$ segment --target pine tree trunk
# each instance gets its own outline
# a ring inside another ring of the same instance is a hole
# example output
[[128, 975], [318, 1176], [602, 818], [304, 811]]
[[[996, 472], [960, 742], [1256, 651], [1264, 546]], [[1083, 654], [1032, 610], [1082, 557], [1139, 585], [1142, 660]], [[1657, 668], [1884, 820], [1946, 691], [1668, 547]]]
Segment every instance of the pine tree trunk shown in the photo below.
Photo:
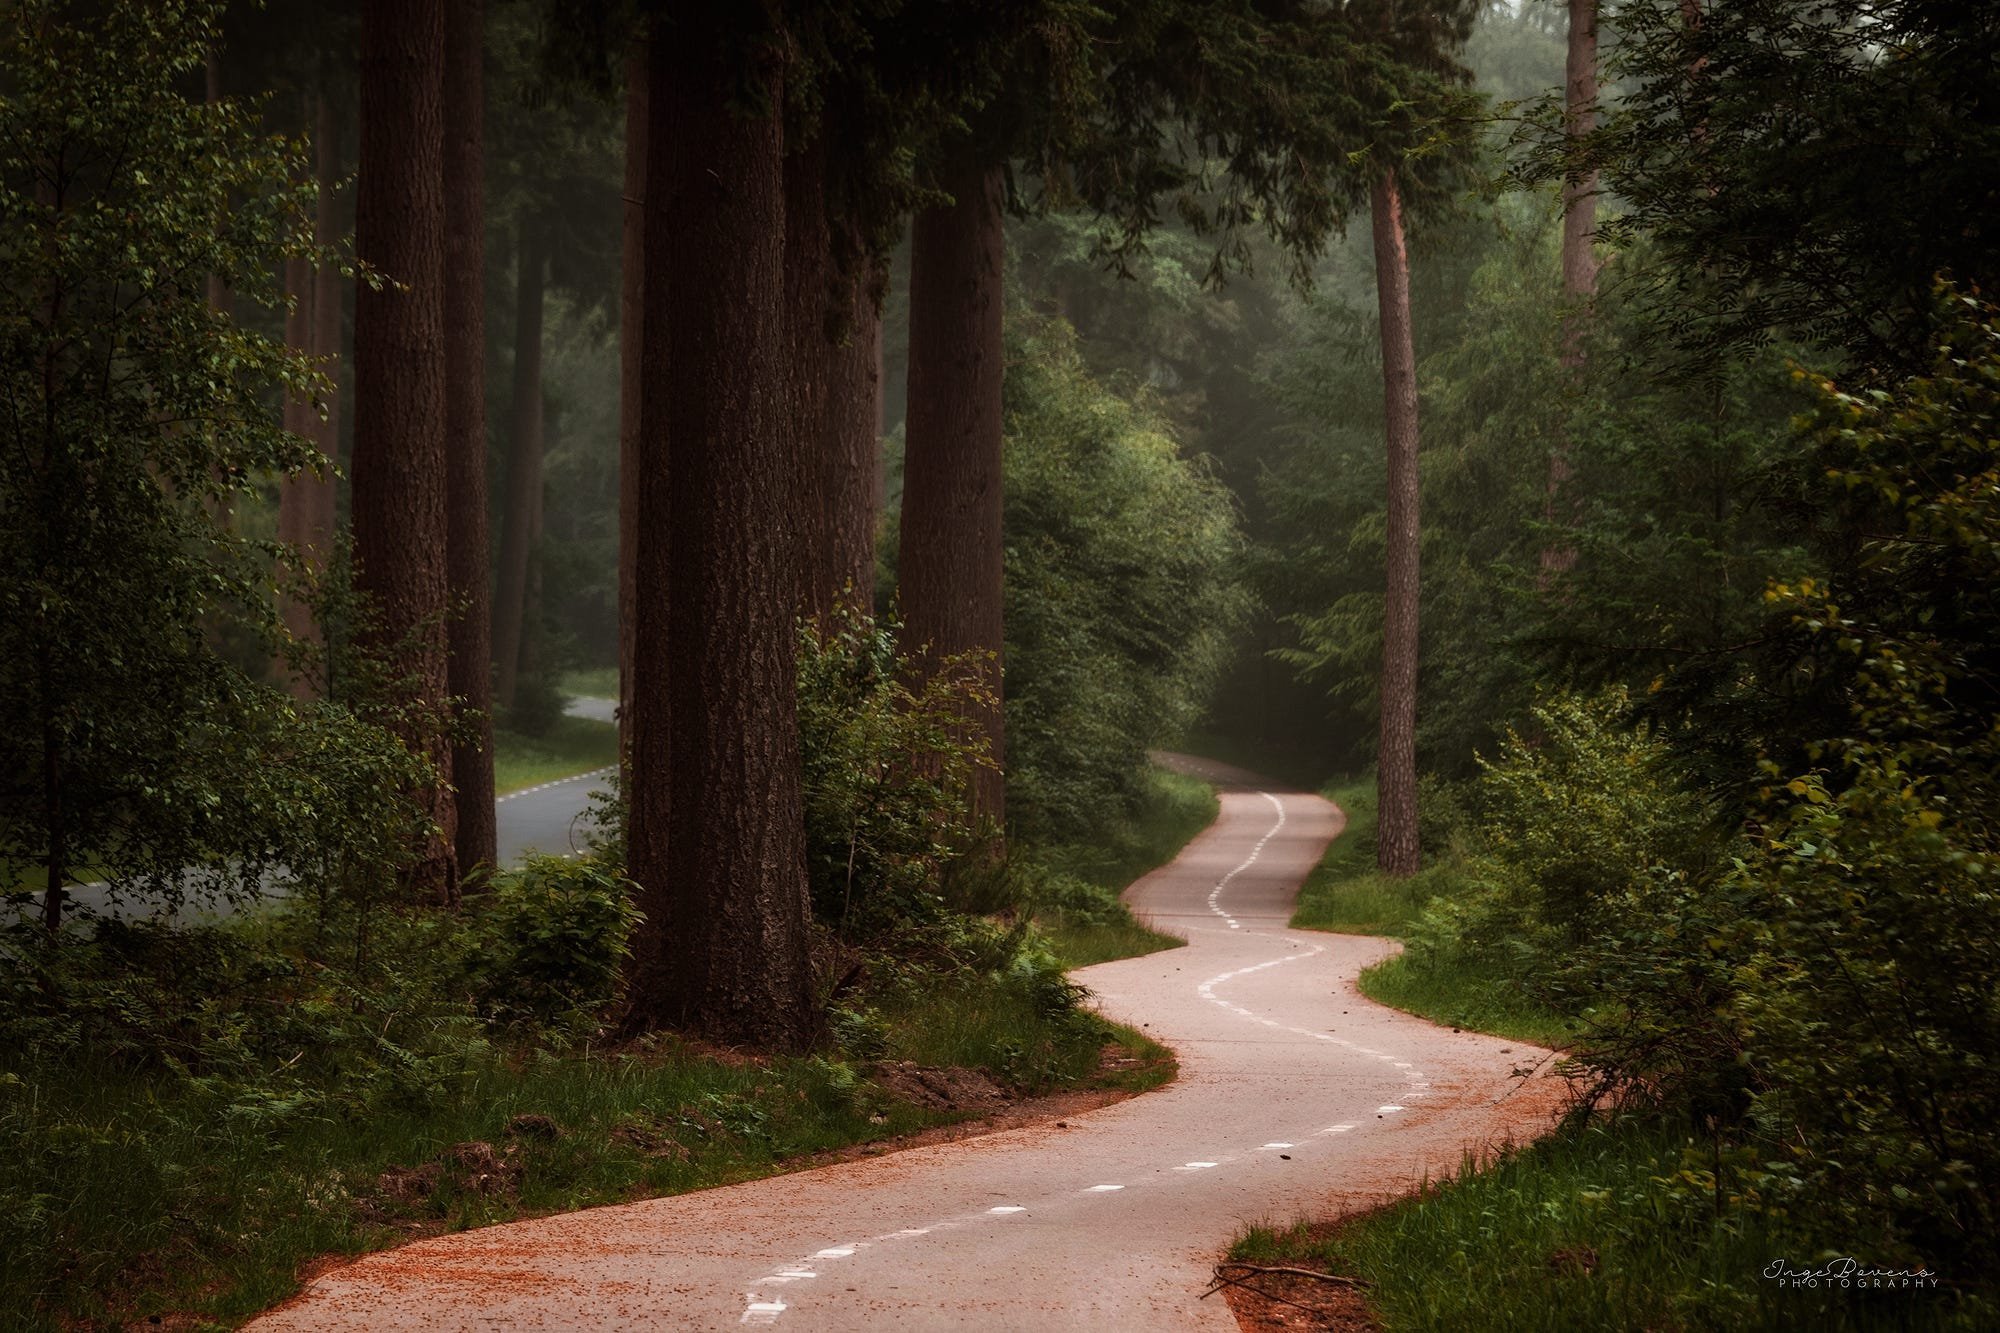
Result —
[[[328, 417], [324, 422], [314, 404], [302, 400], [286, 402], [285, 429], [316, 442], [327, 461], [322, 474], [300, 473], [282, 481], [279, 498], [279, 539], [297, 548], [310, 578], [325, 573], [336, 538], [336, 483], [332, 472], [337, 451], [338, 365], [342, 297], [337, 270], [328, 265], [315, 271], [302, 260], [287, 264], [287, 290], [298, 302], [286, 324], [286, 342], [312, 356], [335, 384], [326, 407]], [[337, 128], [330, 103], [323, 90], [312, 98], [315, 172], [319, 193], [315, 211], [314, 236], [317, 243], [330, 246], [336, 242], [333, 197], [338, 181]], [[323, 644], [322, 632], [306, 601], [287, 596], [282, 604], [285, 623], [295, 638], [307, 644]], [[321, 697], [326, 687], [322, 664], [290, 672], [289, 685], [296, 698]]]
[[792, 530], [797, 534], [792, 609], [797, 614], [820, 615], [830, 608], [831, 598], [825, 585], [833, 575], [820, 561], [826, 549], [832, 502], [823, 485], [830, 371], [834, 355], [831, 295], [834, 285], [832, 239], [827, 213], [825, 144], [823, 135], [787, 154], [784, 166], [786, 374], [790, 417], [785, 426], [799, 465], [786, 479], [792, 486]]
[[[331, 384], [323, 416], [316, 416], [314, 435], [327, 462], [327, 471], [312, 484], [305, 528], [321, 569], [332, 559], [339, 534], [337, 511], [337, 483], [333, 471], [340, 456], [341, 367], [344, 327], [344, 284], [338, 269], [328, 264], [315, 273], [313, 350]], [[334, 200], [340, 177], [339, 126], [332, 100], [322, 91], [317, 100], [318, 127], [315, 140], [315, 165], [318, 188], [314, 227], [315, 241], [324, 246], [336, 245], [340, 235]], [[322, 694], [328, 693], [328, 681], [318, 682]]]
[[[1003, 295], [1003, 179], [1000, 167], [973, 163], [960, 168], [949, 182], [955, 202], [925, 211], [915, 220], [911, 259], [908, 406], [899, 570], [905, 642], [913, 647], [920, 670], [931, 671], [945, 658], [967, 653], [984, 654], [983, 672], [996, 703], [976, 720], [996, 765], [1005, 762], [1004, 722], [1000, 699], [1003, 625], [1002, 467]], [[982, 768], [976, 776], [973, 797], [977, 815], [1004, 826], [1004, 781], [1000, 770]]]
[[875, 543], [880, 510], [881, 306], [886, 293], [886, 263], [871, 259], [848, 288], [842, 340], [831, 351], [823, 415], [817, 432], [818, 520], [811, 529], [810, 564], [819, 574], [810, 588], [809, 610], [823, 617], [840, 603], [859, 613], [873, 610]]
[[[810, 907], [805, 873], [795, 699], [794, 560], [786, 474], [797, 466], [784, 402], [783, 141], [776, 118], [750, 119], [736, 109], [744, 100], [711, 9], [686, 14], [673, 42], [657, 41], [651, 51], [640, 499], [628, 862], [646, 918], [634, 940], [630, 1022], [633, 1027], [676, 1026], [722, 1041], [798, 1050], [816, 1034], [809, 951]], [[772, 108], [783, 104], [780, 72], [768, 61], [759, 71]]]
[[518, 238], [515, 350], [512, 389], [512, 440], [506, 476], [506, 495], [493, 621], [496, 702], [503, 708], [513, 706], [528, 633], [530, 574], [542, 481], [543, 417], [541, 378], [543, 308], [547, 265], [545, 244], [537, 227], [523, 221]]
[[447, 231], [445, 303], [449, 574], [453, 611], [450, 627], [450, 693], [461, 701], [464, 734], [453, 745], [453, 776], [458, 798], [457, 858], [462, 868], [494, 864], [497, 858], [492, 710], [491, 625], [484, 366], [484, 0], [447, 0], [444, 177]]
[[1419, 509], [1418, 406], [1411, 321], [1408, 262], [1398, 184], [1392, 169], [1379, 175], [1372, 189], [1372, 217], [1382, 354], [1387, 452], [1386, 577], [1380, 693], [1380, 750], [1378, 768], [1378, 867], [1387, 874], [1406, 877], [1420, 869], [1415, 743], [1419, 640]]
[[[308, 530], [314, 506], [313, 490], [322, 482], [308, 472], [283, 478], [279, 484], [277, 539], [301, 554], [301, 564], [310, 561]], [[287, 346], [311, 355], [316, 324], [312, 307], [317, 285], [312, 267], [306, 258], [289, 258], [284, 267], [285, 292], [292, 303], [285, 320], [284, 336]], [[282, 588], [279, 595], [279, 612], [289, 635], [301, 644], [318, 643], [318, 627], [308, 601]], [[314, 439], [317, 423], [312, 404], [304, 397], [287, 395], [281, 418], [285, 431], [305, 439]], [[312, 698], [316, 692], [312, 676], [281, 661], [278, 665], [292, 694], [299, 699]]]
[[[393, 654], [415, 699], [437, 706], [447, 697], [447, 559], [444, 324], [443, 66], [444, 0], [363, 0], [361, 48], [361, 142], [355, 240], [360, 257], [401, 285], [376, 289], [364, 284], [357, 293], [355, 341], [356, 411], [352, 493], [357, 585], [374, 600], [380, 645]], [[450, 794], [451, 754], [441, 734], [421, 738], [441, 781], [418, 796], [439, 827], [411, 870], [417, 890], [446, 905], [456, 901], [455, 813]]]
[[[1589, 319], [1588, 307], [1596, 291], [1598, 265], [1593, 250], [1596, 225], [1597, 173], [1593, 171], [1566, 176], [1562, 189], [1563, 211], [1561, 266], [1566, 311], [1562, 333], [1561, 365], [1570, 388], [1580, 388], [1586, 364], [1585, 337]], [[1565, 134], [1574, 142], [1594, 131], [1597, 96], [1597, 0], [1568, 0], [1569, 21], [1565, 86]], [[1566, 431], [1558, 431], [1552, 443], [1545, 488], [1544, 521], [1553, 528], [1563, 522], [1561, 495], [1573, 472], [1570, 443]], [[1552, 539], [1540, 555], [1543, 582], [1575, 566], [1575, 549], [1568, 541]]]
[[627, 62], [620, 314], [619, 617], [620, 756], [630, 756], [633, 666], [637, 579], [637, 527], [639, 508], [640, 397], [642, 380], [643, 288], [648, 102], [646, 45], [642, 36]]

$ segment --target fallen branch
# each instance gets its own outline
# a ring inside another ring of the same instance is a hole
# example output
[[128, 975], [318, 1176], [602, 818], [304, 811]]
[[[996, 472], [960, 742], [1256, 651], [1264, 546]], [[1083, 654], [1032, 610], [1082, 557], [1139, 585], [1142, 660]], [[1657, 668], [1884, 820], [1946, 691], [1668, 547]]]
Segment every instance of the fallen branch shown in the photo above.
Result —
[[1336, 1285], [1359, 1289], [1371, 1285], [1364, 1280], [1294, 1267], [1257, 1265], [1238, 1261], [1229, 1261], [1217, 1266], [1217, 1277], [1221, 1277], [1220, 1268], [1242, 1269], [1251, 1272], [1265, 1274], [1278, 1274], [1310, 1278]]
[[1249, 1282], [1223, 1274], [1218, 1270], [1214, 1275], [1214, 1280], [1210, 1288], [1201, 1294], [1203, 1300], [1228, 1286], [1237, 1287], [1263, 1299], [1278, 1302], [1316, 1314], [1322, 1313], [1314, 1308], [1253, 1286]]

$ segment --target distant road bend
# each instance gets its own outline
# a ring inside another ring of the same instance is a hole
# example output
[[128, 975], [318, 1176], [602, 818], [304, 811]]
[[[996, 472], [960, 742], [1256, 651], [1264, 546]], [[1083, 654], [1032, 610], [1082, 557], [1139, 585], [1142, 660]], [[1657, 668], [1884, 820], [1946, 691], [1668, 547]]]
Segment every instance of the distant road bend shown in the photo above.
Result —
[[[612, 770], [604, 769], [556, 779], [496, 798], [496, 851], [500, 865], [512, 866], [533, 852], [566, 856], [579, 850], [588, 831], [589, 798]], [[156, 903], [126, 894], [115, 901], [108, 887], [100, 882], [71, 885], [66, 895], [68, 906], [95, 915], [130, 919], [151, 917], [160, 911]], [[572, 715], [605, 722], [615, 721], [616, 701], [589, 697], [571, 698], [565, 710]], [[230, 904], [192, 893], [180, 910], [186, 918], [228, 916], [236, 909]], [[40, 914], [39, 893], [16, 907], [22, 914]], [[266, 882], [269, 896], [280, 896], [282, 890]]]
[[1219, 819], [1176, 858], [1126, 892], [1139, 915], [1189, 940], [1188, 947], [1080, 971], [1106, 1015], [1144, 1028], [1178, 1052], [1182, 1073], [1169, 1087], [1082, 1116], [718, 1189], [441, 1236], [363, 1258], [319, 1276], [298, 1299], [256, 1321], [256, 1330], [389, 1329], [970, 1329], [1233, 1329], [1235, 1320], [1221, 1299], [1199, 1300], [1217, 1256], [1244, 1224], [1359, 1210], [1457, 1167], [1463, 1154], [1547, 1129], [1550, 1096], [1514, 1075], [1547, 1053], [1521, 1043], [1447, 1030], [1363, 1000], [1353, 986], [1359, 971], [1395, 947], [1382, 940], [1286, 929], [1296, 890], [1344, 821], [1322, 798], [1265, 786], [1251, 774], [1175, 755], [1174, 765], [1225, 784]]

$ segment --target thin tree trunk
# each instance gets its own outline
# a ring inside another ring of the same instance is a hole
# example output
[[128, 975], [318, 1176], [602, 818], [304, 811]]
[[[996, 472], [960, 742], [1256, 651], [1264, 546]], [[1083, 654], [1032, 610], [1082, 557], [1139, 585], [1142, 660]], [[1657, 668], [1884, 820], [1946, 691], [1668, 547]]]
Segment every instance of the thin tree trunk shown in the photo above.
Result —
[[[340, 453], [341, 361], [344, 327], [344, 284], [338, 269], [326, 264], [315, 273], [313, 350], [331, 384], [323, 415], [315, 416], [314, 434], [327, 461], [325, 472], [310, 484], [306, 529], [308, 540], [317, 555], [317, 568], [323, 571], [332, 558], [338, 537], [336, 468]], [[334, 197], [340, 174], [339, 127], [333, 101], [322, 91], [317, 100], [316, 171], [318, 190], [315, 212], [315, 239], [320, 245], [333, 246], [339, 238]], [[330, 693], [330, 682], [321, 681], [322, 692]]]
[[462, 868], [494, 864], [497, 858], [492, 708], [491, 612], [485, 407], [483, 117], [484, 0], [447, 0], [444, 181], [447, 228], [445, 291], [446, 419], [449, 489], [449, 577], [454, 608], [450, 628], [450, 693], [462, 702], [461, 735], [453, 745], [453, 776], [458, 798], [457, 857]]
[[1386, 572], [1380, 693], [1380, 750], [1378, 768], [1378, 867], [1387, 874], [1406, 877], [1421, 868], [1415, 746], [1419, 639], [1419, 430], [1407, 256], [1398, 183], [1392, 168], [1377, 177], [1372, 190], [1372, 217], [1383, 371], [1387, 457]]
[[[279, 484], [277, 540], [299, 553], [301, 566], [309, 562], [309, 531], [314, 503], [312, 491], [321, 481], [308, 471], [285, 477]], [[284, 272], [286, 294], [292, 303], [286, 317], [284, 334], [287, 345], [310, 356], [315, 326], [313, 306], [316, 284], [312, 265], [305, 257], [287, 259]], [[292, 639], [304, 645], [319, 642], [319, 632], [309, 601], [288, 588], [280, 590], [279, 608], [282, 620]], [[282, 418], [285, 431], [302, 438], [314, 439], [318, 417], [311, 402], [303, 396], [287, 395]], [[276, 664], [285, 674], [288, 687], [295, 698], [312, 698], [316, 692], [311, 676], [281, 660]]]
[[[797, 466], [780, 388], [784, 384], [783, 141], [777, 118], [747, 119], [726, 36], [705, 7], [685, 18], [674, 42], [657, 41], [651, 50], [640, 507], [628, 861], [645, 916], [634, 942], [630, 1022], [634, 1027], [677, 1026], [723, 1041], [798, 1049], [815, 1036], [795, 702], [794, 565], [786, 473]], [[781, 76], [773, 61], [759, 71], [768, 107], [783, 106]]]
[[[1566, 310], [1562, 333], [1561, 365], [1566, 383], [1573, 389], [1581, 386], [1586, 364], [1586, 338], [1590, 304], [1596, 293], [1598, 265], [1592, 248], [1596, 226], [1597, 172], [1591, 171], [1569, 175], [1564, 181], [1561, 265]], [[1597, 0], [1569, 0], [1565, 92], [1565, 133], [1574, 143], [1594, 131], [1597, 96]], [[1556, 432], [1550, 453], [1545, 491], [1544, 521], [1553, 528], [1563, 521], [1561, 494], [1572, 476], [1571, 446], [1566, 429]], [[1575, 566], [1575, 548], [1568, 540], [1551, 540], [1540, 555], [1543, 582]]]
[[546, 248], [538, 227], [523, 221], [518, 237], [516, 318], [512, 402], [512, 434], [493, 625], [496, 700], [502, 708], [513, 706], [528, 632], [530, 570], [537, 520], [537, 500], [542, 483], [543, 415], [541, 375], [544, 294], [547, 265]]
[[644, 247], [648, 104], [646, 43], [642, 34], [627, 62], [620, 312], [619, 597], [619, 721], [621, 757], [630, 755], [637, 572], [637, 527], [639, 511], [640, 431], [644, 297]]
[[[356, 231], [358, 255], [399, 284], [357, 291], [355, 346], [356, 411], [352, 495], [357, 585], [373, 599], [380, 647], [393, 654], [416, 701], [440, 706], [448, 690], [444, 301], [443, 84], [444, 0], [363, 0], [361, 48], [361, 142]], [[446, 905], [456, 902], [455, 811], [450, 792], [451, 752], [441, 733], [427, 730], [420, 740], [440, 779], [418, 797], [438, 827], [411, 872], [417, 890]]]
[[[923, 672], [935, 671], [943, 659], [966, 653], [983, 655], [983, 675], [995, 702], [975, 720], [996, 765], [1005, 762], [1004, 716], [1001, 705], [1003, 613], [1002, 468], [1003, 295], [1003, 175], [998, 166], [967, 163], [950, 180], [954, 203], [924, 211], [915, 221], [911, 260], [908, 407], [899, 571], [905, 638]], [[1004, 779], [999, 768], [977, 770], [972, 794], [976, 814], [1004, 827]]]

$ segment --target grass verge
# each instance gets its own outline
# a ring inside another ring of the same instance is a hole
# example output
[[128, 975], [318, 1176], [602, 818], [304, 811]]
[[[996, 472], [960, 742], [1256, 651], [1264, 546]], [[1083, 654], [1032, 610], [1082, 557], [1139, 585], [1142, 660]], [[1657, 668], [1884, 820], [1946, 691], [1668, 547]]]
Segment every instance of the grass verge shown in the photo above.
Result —
[[[456, 1071], [356, 1112], [164, 1072], [137, 1073], [83, 1057], [41, 1062], [21, 1051], [0, 1062], [0, 1299], [10, 1328], [145, 1327], [154, 1316], [175, 1326], [232, 1325], [295, 1292], [303, 1266], [324, 1255], [365, 1253], [421, 1235], [764, 1177], [842, 1147], [892, 1138], [975, 1115], [906, 1100], [868, 1076], [872, 1067], [820, 1056], [753, 1061], [666, 1038], [618, 1050], [518, 1051], [469, 1039]], [[1172, 1077], [1172, 1057], [1146, 1038], [1073, 1011], [1056, 1012], [995, 977], [957, 981], [950, 1001], [884, 1005], [880, 1058], [975, 1068], [1014, 1095], [1089, 1087], [1139, 1090]]]
[[1037, 916], [1037, 926], [1066, 970], [1182, 946], [1186, 941], [1142, 926], [1116, 899], [1134, 880], [1170, 861], [1219, 815], [1219, 802], [1213, 787], [1198, 779], [1156, 768], [1148, 770], [1143, 798], [1134, 816], [1112, 829], [1098, 845], [1037, 848], [1032, 855], [1046, 869], [1102, 890], [1112, 899], [1109, 907], [1083, 912], [1058, 907], [1042, 909]]
[[618, 762], [617, 731], [615, 724], [564, 714], [544, 736], [532, 737], [515, 732], [495, 730], [495, 794], [505, 794], [550, 781], [611, 766]]
[[1878, 1290], [1824, 1281], [1808, 1289], [1764, 1276], [1777, 1259], [1794, 1269], [1816, 1269], [1830, 1259], [1798, 1224], [1781, 1217], [1717, 1206], [1717, 1194], [1747, 1189], [1750, 1163], [1732, 1163], [1706, 1140], [1629, 1119], [1537, 1142], [1485, 1168], [1432, 1184], [1414, 1198], [1340, 1224], [1253, 1228], [1231, 1247], [1232, 1260], [1301, 1267], [1360, 1279], [1372, 1313], [1388, 1330], [1450, 1328], [1558, 1333], [1649, 1328], [1758, 1330], [1994, 1327], [1995, 1310], [1979, 1296], [1953, 1293], [1949, 1283]]
[[[1385, 876], [1375, 869], [1375, 801], [1373, 781], [1344, 779], [1328, 784], [1322, 793], [1347, 812], [1347, 830], [1332, 844], [1303, 887], [1291, 924], [1296, 928], [1404, 937], [1434, 898], [1456, 893], [1467, 873], [1463, 858], [1451, 850], [1434, 856], [1420, 874], [1401, 880]], [[1363, 994], [1384, 1004], [1436, 1022], [1550, 1046], [1565, 1045], [1570, 1035], [1562, 1019], [1524, 993], [1514, 977], [1485, 970], [1467, 959], [1411, 951], [1364, 970], [1358, 984]]]
[[561, 674], [557, 682], [558, 688], [566, 695], [616, 700], [620, 697], [619, 673], [616, 666], [569, 670]]

